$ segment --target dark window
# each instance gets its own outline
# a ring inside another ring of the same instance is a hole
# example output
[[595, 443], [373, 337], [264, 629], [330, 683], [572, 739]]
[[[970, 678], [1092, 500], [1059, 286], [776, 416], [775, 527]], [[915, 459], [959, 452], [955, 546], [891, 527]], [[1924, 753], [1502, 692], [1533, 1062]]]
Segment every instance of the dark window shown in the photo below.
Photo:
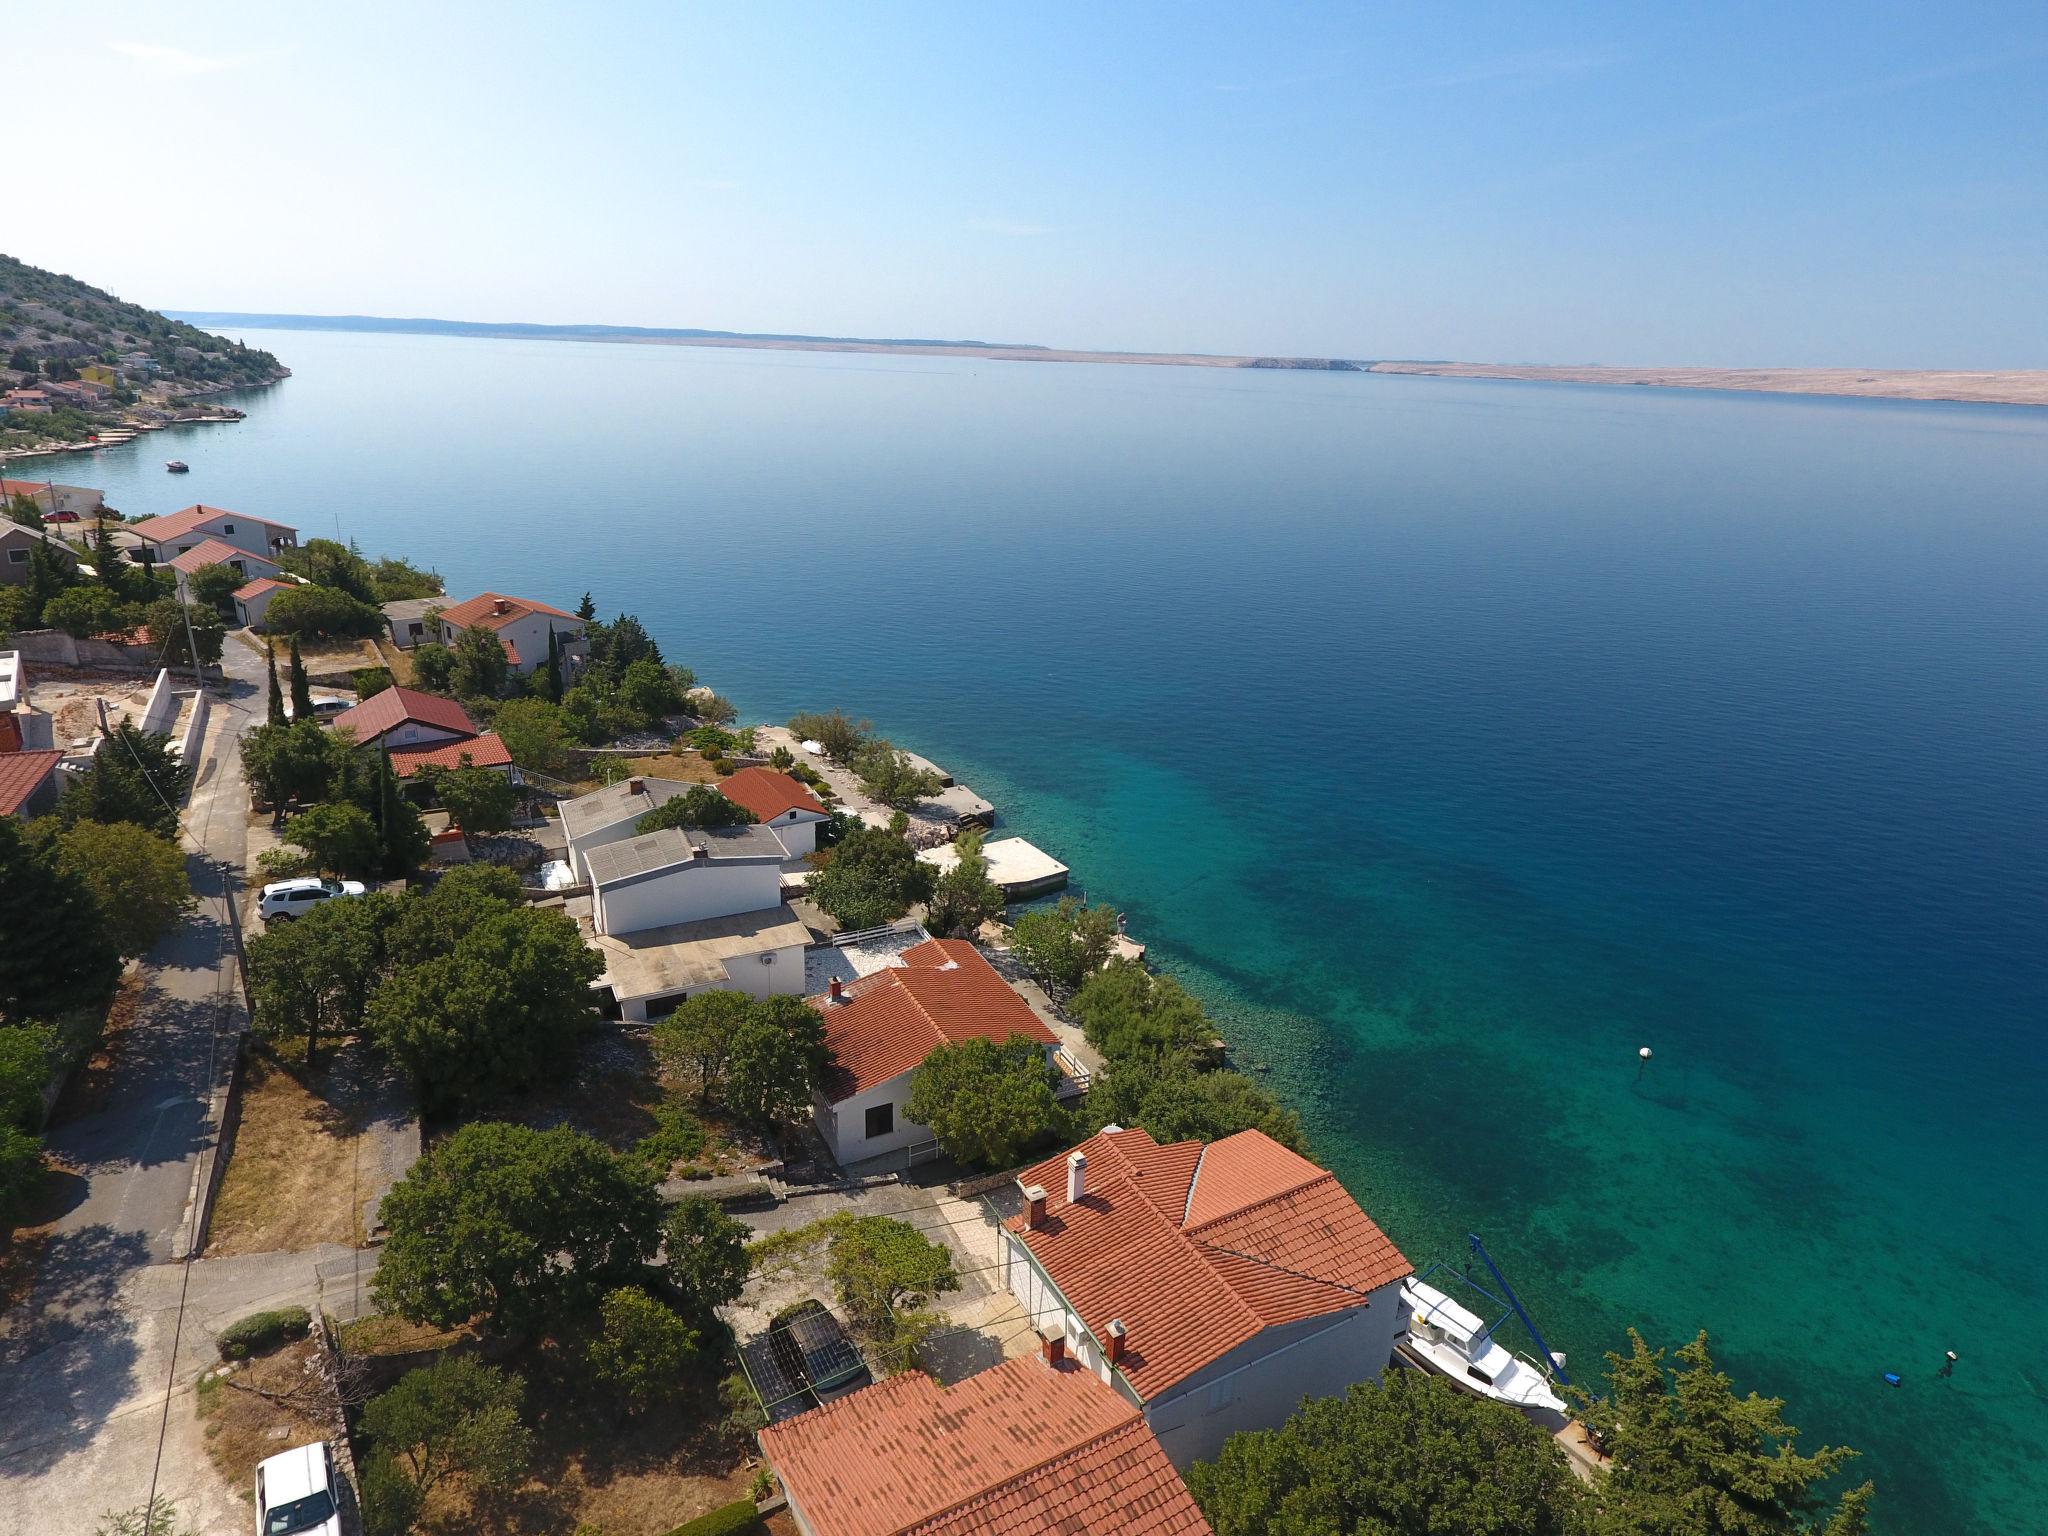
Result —
[[227, 523], [223, 525], [223, 534], [232, 535], [235, 530], [233, 523]]
[[26, 564], [29, 558], [29, 551], [25, 549], [12, 549], [8, 551], [10, 562], [18, 564]]
[[866, 1112], [866, 1139], [873, 1139], [891, 1134], [894, 1129], [894, 1106], [892, 1102], [870, 1107]]

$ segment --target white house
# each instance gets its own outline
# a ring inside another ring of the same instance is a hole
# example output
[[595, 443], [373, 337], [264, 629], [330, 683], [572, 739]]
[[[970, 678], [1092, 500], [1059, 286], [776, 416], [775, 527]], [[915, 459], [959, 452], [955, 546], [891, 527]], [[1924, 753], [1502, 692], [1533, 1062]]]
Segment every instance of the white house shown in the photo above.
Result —
[[190, 577], [199, 570], [215, 565], [225, 566], [244, 578], [244, 583], [262, 577], [275, 578], [281, 574], [281, 567], [272, 560], [217, 539], [208, 538], [182, 551], [169, 560], [168, 566], [176, 575], [177, 592], [182, 601], [190, 598]]
[[1339, 1395], [1355, 1382], [1376, 1379], [1391, 1357], [1400, 1283], [1413, 1268], [1330, 1174], [1253, 1129], [1208, 1144], [1192, 1141], [1160, 1146], [1147, 1132], [1110, 1127], [1075, 1148], [1019, 1175], [1024, 1208], [1000, 1237], [999, 1274], [1042, 1333], [1065, 1337], [1066, 1350], [1135, 1404], [1177, 1468], [1214, 1457], [1233, 1432], [1279, 1427], [1306, 1396]]
[[763, 767], [746, 767], [717, 784], [719, 791], [729, 800], [752, 813], [758, 822], [775, 833], [789, 857], [800, 857], [815, 852], [816, 826], [830, 819], [827, 810], [803, 784], [788, 775]]
[[99, 512], [103, 498], [100, 490], [37, 480], [0, 479], [0, 499], [29, 498], [47, 519], [54, 515], [66, 521], [91, 519]]
[[140, 557], [148, 561], [168, 561], [212, 539], [249, 554], [267, 559], [297, 544], [297, 529], [270, 520], [205, 505], [195, 505], [172, 514], [150, 519], [126, 528], [136, 540]]
[[550, 632], [554, 634], [565, 658], [586, 655], [584, 620], [544, 603], [487, 592], [440, 610], [439, 635], [442, 643], [452, 645], [465, 629], [480, 625], [495, 632], [504, 647], [512, 672], [523, 676], [547, 665]]
[[763, 827], [664, 829], [640, 836], [632, 824], [650, 805], [646, 790], [620, 785], [562, 804], [565, 832], [579, 815], [601, 836], [571, 848], [576, 870], [590, 886], [589, 913], [579, 917], [587, 941], [606, 963], [598, 986], [621, 1019], [642, 1021], [663, 1016], [681, 1002], [708, 990], [737, 990], [758, 998], [802, 995], [805, 950], [813, 937], [807, 925], [781, 900], [780, 879], [784, 850], [773, 833]]
[[845, 1165], [931, 1141], [932, 1131], [907, 1117], [911, 1077], [937, 1046], [973, 1039], [1004, 1041], [1021, 1034], [1043, 1048], [1049, 1066], [1059, 1046], [1058, 1039], [968, 941], [934, 938], [903, 952], [901, 966], [880, 970], [845, 985], [835, 981], [828, 996], [809, 999], [823, 1015], [835, 1064], [814, 1099], [814, 1121], [835, 1158]]
[[694, 787], [688, 782], [636, 775], [559, 804], [560, 823], [567, 845], [569, 863], [578, 881], [588, 883], [590, 876], [586, 856], [591, 849], [636, 837], [638, 820], [649, 812]]

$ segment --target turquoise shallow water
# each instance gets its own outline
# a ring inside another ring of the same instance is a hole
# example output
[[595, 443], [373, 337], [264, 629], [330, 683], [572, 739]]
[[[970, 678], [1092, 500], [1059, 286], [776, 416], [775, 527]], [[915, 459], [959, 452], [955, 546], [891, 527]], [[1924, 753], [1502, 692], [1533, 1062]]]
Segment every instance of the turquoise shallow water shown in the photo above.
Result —
[[[250, 420], [56, 463], [133, 513], [206, 499], [436, 563], [459, 594], [484, 587], [641, 613], [665, 646], [761, 719], [841, 703], [955, 769], [1103, 899], [1224, 1017], [1238, 1052], [1304, 1113], [1320, 1153], [1418, 1263], [1480, 1232], [1579, 1368], [1637, 1323], [1661, 1343], [1710, 1327], [1736, 1380], [1784, 1395], [1808, 1436], [1860, 1446], [1886, 1532], [2038, 1530], [2048, 1464], [2042, 1014], [2048, 995], [2048, 413], [1433, 380], [272, 333], [297, 378], [250, 401]], [[1952, 1381], [1932, 1375], [1947, 1347], [1964, 1356]]]

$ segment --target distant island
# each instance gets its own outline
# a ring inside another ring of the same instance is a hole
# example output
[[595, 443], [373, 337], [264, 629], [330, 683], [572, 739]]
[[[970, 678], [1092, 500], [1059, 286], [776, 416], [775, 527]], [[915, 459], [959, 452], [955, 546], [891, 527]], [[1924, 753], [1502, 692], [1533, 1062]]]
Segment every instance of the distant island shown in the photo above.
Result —
[[146, 429], [181, 421], [229, 419], [240, 414], [205, 397], [282, 380], [291, 372], [274, 356], [129, 302], [80, 281], [0, 254], [0, 458], [90, 444], [103, 430]]
[[871, 338], [726, 331], [702, 328], [455, 321], [441, 319], [173, 310], [168, 315], [199, 327], [369, 332], [683, 346], [969, 357], [995, 361], [1062, 362], [1414, 375], [1541, 382], [1767, 392], [1915, 400], [2048, 405], [2048, 371], [1954, 371], [1833, 368], [1737, 369], [1675, 366], [1638, 368], [1598, 365], [1532, 365], [1423, 360], [1108, 351], [1058, 348], [1042, 344], [911, 338]]

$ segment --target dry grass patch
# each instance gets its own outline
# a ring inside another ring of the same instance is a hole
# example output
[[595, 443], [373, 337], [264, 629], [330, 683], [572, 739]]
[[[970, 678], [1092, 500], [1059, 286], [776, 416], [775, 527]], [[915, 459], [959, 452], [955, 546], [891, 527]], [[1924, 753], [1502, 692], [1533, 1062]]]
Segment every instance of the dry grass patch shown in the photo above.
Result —
[[213, 1210], [209, 1256], [305, 1249], [321, 1242], [358, 1247], [364, 1240], [355, 1174], [360, 1133], [339, 1088], [325, 1071], [308, 1072], [255, 1048], [244, 1064], [232, 1152]]
[[320, 1388], [309, 1370], [318, 1347], [310, 1340], [303, 1340], [238, 1366], [231, 1374], [207, 1376], [198, 1385], [194, 1400], [210, 1458], [226, 1483], [245, 1498], [250, 1497], [256, 1465], [288, 1448], [325, 1438], [326, 1427], [318, 1412]]
[[375, 1314], [338, 1325], [341, 1347], [351, 1355], [378, 1357], [421, 1355], [437, 1352], [474, 1339], [477, 1335], [468, 1326], [446, 1330], [384, 1314]]
[[694, 749], [680, 752], [669, 752], [624, 759], [624, 775], [638, 775], [655, 777], [684, 782], [714, 784], [719, 781], [719, 776], [709, 761]]

